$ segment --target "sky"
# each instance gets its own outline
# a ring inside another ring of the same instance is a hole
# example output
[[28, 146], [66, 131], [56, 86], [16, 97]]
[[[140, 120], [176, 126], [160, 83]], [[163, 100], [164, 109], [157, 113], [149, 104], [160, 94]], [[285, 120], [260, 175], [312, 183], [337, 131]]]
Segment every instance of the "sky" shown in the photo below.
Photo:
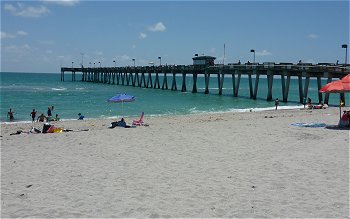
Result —
[[328, 62], [335, 63], [338, 59], [340, 64], [345, 62], [345, 50], [341, 44], [349, 44], [349, 1], [201, 1], [97, 1], [65, 0], [59, 1], [42, 0], [38, 1], [1, 1], [1, 72], [29, 72], [60, 73], [60, 67], [78, 67], [82, 64], [86, 67], [96, 67], [133, 66], [133, 58], [137, 66], [154, 64], [183, 65], [192, 64], [193, 54], [216, 56], [216, 64], [253, 61], [254, 54], [250, 50], [255, 49], [256, 62], [289, 62], [296, 63], [300, 60], [310, 63]]

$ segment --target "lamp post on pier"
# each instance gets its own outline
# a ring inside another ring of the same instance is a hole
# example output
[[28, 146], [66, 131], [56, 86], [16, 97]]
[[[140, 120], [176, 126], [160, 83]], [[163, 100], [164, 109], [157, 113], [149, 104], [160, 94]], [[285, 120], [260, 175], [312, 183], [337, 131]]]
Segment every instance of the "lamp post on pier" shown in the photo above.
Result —
[[116, 67], [116, 62], [117, 61], [113, 60], [114, 64], [115, 69]]
[[74, 61], [73, 63], [72, 61], [72, 69], [73, 67]]
[[81, 67], [83, 67], [83, 63], [84, 53], [81, 53], [82, 58]]
[[250, 52], [254, 53], [254, 57], [253, 62], [255, 65], [255, 50], [253, 49], [251, 49]]
[[91, 64], [93, 63], [89, 62], [90, 66], [91, 69]]
[[346, 51], [345, 56], [345, 66], [347, 63], [347, 56], [348, 52], [347, 51], [348, 45], [347, 44], [343, 44], [342, 47], [343, 49], [344, 47]]
[[160, 67], [161, 65], [161, 57], [158, 57], [158, 58], [160, 61]]
[[95, 61], [94, 63], [94, 69], [95, 67]]
[[135, 58], [132, 59], [134, 67], [135, 69]]
[[98, 62], [100, 65], [99, 67], [101, 68], [101, 62], [100, 61]]

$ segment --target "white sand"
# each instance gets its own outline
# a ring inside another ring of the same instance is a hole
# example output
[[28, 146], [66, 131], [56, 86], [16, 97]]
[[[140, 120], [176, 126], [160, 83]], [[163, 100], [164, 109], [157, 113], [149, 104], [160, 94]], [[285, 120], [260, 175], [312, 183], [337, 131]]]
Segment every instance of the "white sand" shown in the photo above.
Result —
[[[150, 126], [127, 129], [122, 128], [108, 129], [111, 120], [99, 120], [55, 122], [56, 126], [74, 129], [90, 129], [89, 131], [46, 134], [34, 134], [8, 135], [20, 129], [29, 130], [32, 124], [1, 124], [1, 217], [164, 217], [304, 217], [341, 218], [349, 216], [349, 130], [331, 130], [323, 128], [302, 128], [289, 125], [298, 122], [323, 122], [329, 124], [337, 124], [339, 116], [337, 107], [324, 110], [295, 110], [226, 114], [150, 118], [145, 115], [145, 120]], [[43, 124], [35, 123], [34, 125], [41, 128]]]

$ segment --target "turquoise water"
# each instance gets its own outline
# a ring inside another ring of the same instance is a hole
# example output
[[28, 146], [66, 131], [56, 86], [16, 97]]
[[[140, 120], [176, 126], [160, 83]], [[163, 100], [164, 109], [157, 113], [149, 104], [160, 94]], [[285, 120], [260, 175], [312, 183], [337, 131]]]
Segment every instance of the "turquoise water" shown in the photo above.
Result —
[[[225, 78], [224, 84], [223, 95], [219, 96], [217, 86], [217, 77], [211, 77], [209, 94], [204, 94], [204, 78], [199, 78], [197, 84], [199, 92], [195, 94], [191, 93], [192, 87], [192, 81], [191, 76], [187, 78], [187, 92], [181, 92], [182, 78], [178, 76], [177, 81], [178, 91], [171, 91], [172, 77], [168, 77], [168, 84], [169, 90], [143, 88], [128, 86], [103, 84], [77, 81], [72, 83], [68, 73], [65, 82], [60, 82], [60, 74], [24, 73], [1, 73], [1, 122], [7, 121], [7, 113], [10, 107], [14, 111], [15, 121], [31, 121], [30, 112], [35, 108], [37, 112], [46, 114], [48, 106], [54, 106], [53, 115], [58, 114], [61, 119], [76, 119], [78, 113], [82, 113], [86, 118], [97, 118], [118, 117], [122, 116], [129, 117], [131, 116], [136, 117], [140, 115], [143, 110], [147, 116], [167, 115], [194, 114], [210, 112], [216, 112], [241, 111], [247, 109], [262, 109], [274, 107], [274, 101], [266, 101], [267, 89], [267, 83], [266, 78], [259, 79], [259, 87], [257, 100], [253, 100], [249, 98], [249, 88], [247, 78], [242, 78], [239, 91], [239, 97], [233, 97], [232, 82], [231, 78]], [[297, 80], [292, 79], [289, 92], [288, 103], [279, 102], [281, 107], [290, 108], [301, 105], [299, 103], [298, 85]], [[136, 101], [122, 104], [118, 103], [109, 103], [105, 100], [119, 93], [127, 93], [136, 97]], [[277, 98], [282, 99], [281, 88], [281, 82], [279, 78], [275, 78], [273, 84], [273, 99]], [[311, 80], [309, 90], [309, 95], [314, 102], [318, 102], [317, 89], [317, 85], [316, 80]], [[331, 94], [330, 99], [330, 104], [337, 104], [339, 101], [339, 94]], [[82, 75], [77, 75], [75, 79], [80, 80]], [[162, 77], [160, 83], [162, 86]]]

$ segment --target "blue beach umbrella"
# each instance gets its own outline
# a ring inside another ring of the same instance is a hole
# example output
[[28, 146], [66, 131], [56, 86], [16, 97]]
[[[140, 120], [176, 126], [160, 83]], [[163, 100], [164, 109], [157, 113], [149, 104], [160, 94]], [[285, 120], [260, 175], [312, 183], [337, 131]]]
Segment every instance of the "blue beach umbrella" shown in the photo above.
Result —
[[135, 97], [130, 95], [124, 94], [119, 94], [115, 96], [114, 96], [106, 101], [116, 103], [122, 103], [122, 116], [124, 116], [123, 113], [123, 103], [126, 102], [131, 102], [135, 100]]

